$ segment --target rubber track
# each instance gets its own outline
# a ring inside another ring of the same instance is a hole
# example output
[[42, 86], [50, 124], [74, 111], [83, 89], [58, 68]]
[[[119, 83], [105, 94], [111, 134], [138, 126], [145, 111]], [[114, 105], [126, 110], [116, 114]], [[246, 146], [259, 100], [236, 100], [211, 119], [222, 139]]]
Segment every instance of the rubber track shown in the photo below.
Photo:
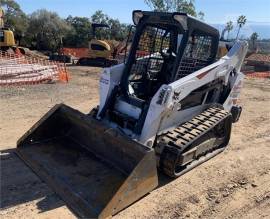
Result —
[[[162, 144], [166, 152], [161, 154], [161, 160], [162, 164], [160, 165], [162, 170], [168, 175], [175, 177], [174, 172], [175, 166], [175, 162], [179, 161], [179, 156], [195, 141], [204, 135], [211, 130], [229, 116], [230, 113], [220, 108], [216, 107], [211, 107], [206, 110], [200, 114], [196, 116], [191, 120], [181, 125], [173, 130], [166, 133], [158, 138], [158, 144]], [[214, 149], [210, 151], [212, 151], [216, 148], [212, 148]]]

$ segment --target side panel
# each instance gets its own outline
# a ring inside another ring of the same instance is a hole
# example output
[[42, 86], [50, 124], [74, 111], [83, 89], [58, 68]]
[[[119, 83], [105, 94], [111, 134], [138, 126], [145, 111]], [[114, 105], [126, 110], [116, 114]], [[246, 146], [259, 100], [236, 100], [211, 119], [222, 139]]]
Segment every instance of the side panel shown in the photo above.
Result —
[[244, 74], [240, 72], [239, 72], [236, 77], [236, 79], [232, 85], [232, 88], [230, 93], [228, 97], [224, 103], [223, 105], [225, 110], [230, 111], [233, 106], [237, 105], [241, 90], [242, 86], [243, 86]]
[[[180, 115], [181, 106], [179, 102], [189, 95], [193, 91], [202, 86], [217, 79], [221, 79], [223, 81], [224, 85], [228, 85], [229, 81], [230, 73], [234, 71], [238, 79], [236, 80], [241, 80], [242, 77], [240, 71], [241, 66], [247, 51], [247, 42], [236, 42], [235, 44], [226, 56], [223, 57], [218, 61], [206, 67], [191, 74], [172, 83], [167, 86], [163, 85], [155, 95], [152, 100], [149, 109], [139, 141], [144, 144], [151, 146], [155, 138], [156, 134], [171, 127], [175, 124], [183, 119], [181, 113]], [[164, 96], [164, 88], [166, 93]], [[170, 115], [175, 114], [172, 116]], [[234, 93], [235, 96], [235, 90]]]
[[17, 45], [15, 43], [14, 35], [12, 31], [8, 30], [2, 30], [0, 34], [2, 35], [2, 39], [4, 39], [4, 41], [0, 41], [0, 46], [7, 47], [13, 46]]
[[[149, 146], [150, 146], [150, 143], [145, 143], [149, 141], [154, 142], [156, 134], [171, 127], [175, 124], [180, 122], [182, 118], [180, 113], [181, 105], [178, 103], [187, 96], [194, 90], [210, 82], [217, 78], [217, 71], [223, 71], [227, 72], [228, 67], [224, 66], [225, 60], [221, 60], [217, 62], [200, 70], [193, 73], [170, 84], [165, 88], [165, 86], [161, 87], [157, 93], [153, 98], [150, 105], [149, 109], [140, 138], [140, 142]], [[164, 101], [159, 100], [162, 96], [161, 94], [164, 89], [166, 89], [166, 95], [163, 96]]]
[[104, 69], [101, 75], [99, 83], [99, 88], [100, 100], [99, 109], [98, 116], [99, 114], [103, 108], [106, 102], [110, 96], [113, 89], [113, 88], [119, 84], [123, 71], [125, 65], [123, 63], [118, 65], [113, 66], [110, 68], [104, 68]]

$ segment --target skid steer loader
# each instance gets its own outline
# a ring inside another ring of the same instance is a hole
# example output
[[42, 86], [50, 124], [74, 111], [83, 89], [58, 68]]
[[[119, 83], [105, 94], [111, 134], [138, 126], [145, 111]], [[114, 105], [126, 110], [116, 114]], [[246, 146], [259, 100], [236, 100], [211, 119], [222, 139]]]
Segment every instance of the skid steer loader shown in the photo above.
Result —
[[216, 60], [219, 41], [219, 34], [216, 29], [183, 13], [172, 13], [133, 11], [133, 19], [136, 29], [130, 50], [125, 63], [104, 69], [100, 78], [100, 101], [99, 106], [91, 110], [89, 114], [84, 114], [63, 104], [56, 105], [23, 136], [18, 141], [17, 153], [41, 178], [54, 189], [78, 216], [90, 218], [105, 218], [115, 214], [142, 197], [158, 186], [158, 179], [157, 170], [175, 178], [213, 157], [224, 150], [228, 144], [230, 137], [232, 123], [239, 119], [241, 112], [241, 108], [237, 103], [243, 79], [240, 68], [247, 51], [247, 43], [238, 41], [223, 58]]

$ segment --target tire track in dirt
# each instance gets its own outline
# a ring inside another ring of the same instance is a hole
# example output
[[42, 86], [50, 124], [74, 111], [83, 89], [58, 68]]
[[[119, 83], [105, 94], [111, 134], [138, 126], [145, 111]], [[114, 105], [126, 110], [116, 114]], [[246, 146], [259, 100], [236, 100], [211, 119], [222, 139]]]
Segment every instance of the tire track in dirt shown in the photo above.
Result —
[[[161, 186], [142, 199], [118, 214], [114, 218], [210, 218], [270, 218], [269, 194], [270, 182], [270, 143], [269, 134], [270, 114], [270, 106], [266, 104], [270, 99], [269, 89], [270, 85], [270, 80], [247, 80], [244, 84], [244, 88], [240, 98], [243, 105], [243, 113], [239, 122], [234, 125], [230, 146], [221, 154], [195, 169], [175, 180], [171, 181], [164, 177]], [[1, 190], [1, 208], [0, 216], [4, 218], [49, 218], [70, 219], [75, 217], [60, 198], [49, 188], [26, 166], [16, 156], [12, 150], [7, 152], [7, 148], [15, 147], [17, 138], [26, 130], [45, 112], [54, 104], [62, 101], [84, 112], [89, 112], [92, 106], [98, 104], [98, 78], [96, 69], [73, 67], [72, 79], [69, 85], [44, 85], [18, 90], [14, 88], [5, 89], [1, 94], [0, 110], [4, 112], [5, 117], [1, 117], [0, 142], [1, 150], [1, 175], [2, 179]]]

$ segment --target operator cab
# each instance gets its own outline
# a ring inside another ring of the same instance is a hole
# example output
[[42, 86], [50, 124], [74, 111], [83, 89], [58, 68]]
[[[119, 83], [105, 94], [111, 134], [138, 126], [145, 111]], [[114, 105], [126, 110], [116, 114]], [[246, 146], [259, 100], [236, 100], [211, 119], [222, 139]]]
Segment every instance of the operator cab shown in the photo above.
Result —
[[133, 11], [133, 19], [136, 29], [132, 40], [132, 44], [125, 65], [119, 88], [112, 96], [113, 102], [109, 107], [109, 114], [110, 120], [125, 128], [131, 129], [134, 133], [140, 133], [152, 98], [163, 84], [169, 84], [190, 74], [214, 62], [218, 48], [219, 34], [216, 29], [183, 13], [146, 12], [142, 11]]
[[178, 49], [183, 37], [183, 30], [174, 25], [154, 24], [149, 23], [144, 25], [140, 31], [138, 43], [136, 48], [135, 55], [131, 60], [128, 78], [128, 83], [124, 83], [128, 85], [127, 90], [129, 94], [143, 100], [147, 100], [153, 96], [157, 91], [162, 84], [167, 84], [171, 80], [172, 76], [173, 69], [177, 60], [176, 59], [178, 51], [176, 50]]
[[182, 13], [173, 13], [151, 12], [133, 11], [133, 19], [136, 26], [136, 32], [134, 36], [132, 47], [126, 65], [121, 83], [128, 95], [147, 101], [151, 99], [161, 86], [163, 84], [168, 84], [200, 69], [210, 64], [215, 60], [218, 44], [219, 34], [217, 30], [212, 27]]

